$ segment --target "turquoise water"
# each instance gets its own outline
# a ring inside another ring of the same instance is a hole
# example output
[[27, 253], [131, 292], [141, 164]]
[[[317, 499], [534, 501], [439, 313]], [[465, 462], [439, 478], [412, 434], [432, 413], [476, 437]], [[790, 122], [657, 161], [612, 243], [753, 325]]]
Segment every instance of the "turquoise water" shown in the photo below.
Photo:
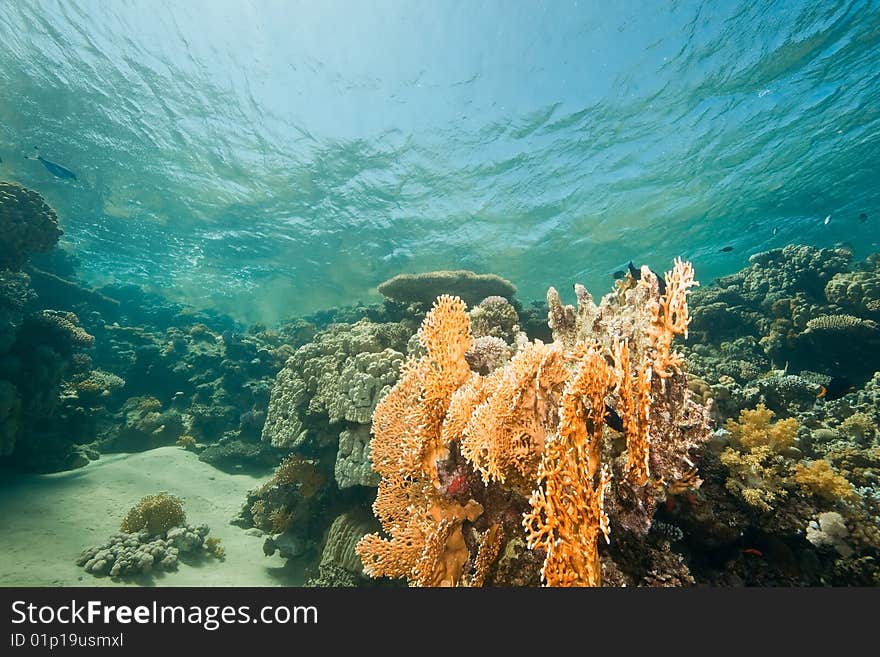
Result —
[[[213, 307], [246, 320], [270, 320], [334, 305], [379, 299], [374, 286], [396, 273], [463, 267], [502, 275], [518, 284], [522, 299], [542, 298], [548, 285], [566, 288], [575, 281], [606, 290], [612, 273], [631, 259], [664, 268], [675, 254], [691, 258], [702, 281], [740, 269], [752, 253], [796, 241], [816, 245], [850, 244], [859, 258], [877, 249], [880, 217], [880, 6], [877, 2], [626, 3], [582, 2], [314, 2], [20, 0], [0, 3], [0, 176], [39, 190], [53, 206], [90, 282], [133, 282], [200, 307]], [[34, 148], [77, 173], [76, 183], [55, 178], [36, 162], [22, 158]]]

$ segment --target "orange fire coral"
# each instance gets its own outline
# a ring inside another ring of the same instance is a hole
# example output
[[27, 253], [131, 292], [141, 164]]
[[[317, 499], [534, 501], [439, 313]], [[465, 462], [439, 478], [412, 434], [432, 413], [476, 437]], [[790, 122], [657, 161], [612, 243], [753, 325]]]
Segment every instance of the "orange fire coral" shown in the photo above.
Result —
[[482, 512], [481, 504], [471, 500], [463, 505], [443, 497], [438, 491], [436, 462], [447, 449], [441, 428], [453, 394], [471, 375], [464, 356], [472, 341], [465, 305], [457, 298], [440, 296], [426, 317], [419, 332], [419, 338], [427, 353], [419, 359], [407, 362], [402, 369], [398, 383], [378, 405], [374, 414], [371, 447], [374, 467], [382, 476], [373, 508], [390, 540], [371, 533], [360, 540], [356, 549], [364, 564], [365, 573], [372, 576], [405, 577], [414, 585], [425, 586], [458, 585], [468, 553], [461, 531], [461, 522], [475, 520]]
[[[439, 297], [418, 333], [427, 353], [404, 364], [398, 383], [375, 409], [371, 447], [374, 469], [382, 476], [373, 509], [390, 538], [368, 534], [356, 548], [370, 576], [407, 577], [411, 585], [455, 585], [483, 580], [490, 552], [478, 547], [476, 556], [468, 556], [468, 547], [483, 545], [497, 554], [502, 531], [477, 537], [477, 519], [483, 528], [503, 522], [510, 509], [530, 503], [523, 520], [530, 547], [546, 553], [541, 575], [548, 585], [596, 585], [600, 583], [598, 535], [608, 538], [612, 519], [622, 530], [644, 534], [650, 526], [657, 501], [668, 489], [678, 492], [700, 484], [688, 452], [709, 436], [709, 410], [691, 398], [679, 355], [671, 349], [674, 335], [686, 334], [689, 321], [686, 296], [695, 282], [690, 264], [676, 259], [662, 295], [657, 277], [643, 266], [640, 278], [603, 297], [598, 307], [584, 287], [576, 286], [578, 308], [563, 306], [553, 288], [548, 293], [550, 324], [555, 342], [520, 344], [511, 360], [484, 375], [469, 369], [465, 355], [474, 343], [463, 301], [446, 296]], [[462, 576], [466, 562], [479, 566], [470, 577]], [[612, 440], [619, 429], [625, 436], [625, 459], [621, 442]], [[619, 417], [607, 429], [608, 418]]]
[[461, 454], [472, 463], [486, 482], [493, 480], [503, 483], [516, 474], [531, 487], [535, 476], [547, 433], [554, 429], [556, 397], [568, 375], [562, 350], [559, 346], [538, 342], [527, 345], [516, 354], [507, 367], [497, 370], [498, 374], [485, 382], [483, 389], [486, 399], [474, 408], [461, 439]]
[[538, 472], [539, 485], [530, 498], [531, 511], [525, 515], [523, 523], [527, 532], [529, 547], [543, 549], [546, 555], [541, 574], [544, 581], [551, 586], [599, 586], [601, 577], [597, 540], [600, 532], [609, 540], [609, 518], [604, 510], [605, 491], [611, 476], [607, 466], [600, 464], [601, 441], [605, 414], [605, 399], [615, 384], [614, 370], [606, 361], [596, 342], [588, 346], [563, 394], [558, 431], [547, 443]]
[[672, 375], [672, 371], [680, 371], [683, 360], [683, 355], [672, 351], [672, 341], [675, 335], [683, 335], [687, 338], [687, 330], [690, 320], [687, 303], [687, 296], [690, 292], [690, 288], [699, 284], [694, 280], [694, 271], [690, 262], [682, 262], [681, 258], [676, 258], [672, 270], [665, 274], [666, 291], [658, 301], [652, 300], [648, 302], [647, 306], [651, 314], [651, 322], [646, 333], [651, 341], [654, 353], [652, 357], [654, 373], [665, 379]]

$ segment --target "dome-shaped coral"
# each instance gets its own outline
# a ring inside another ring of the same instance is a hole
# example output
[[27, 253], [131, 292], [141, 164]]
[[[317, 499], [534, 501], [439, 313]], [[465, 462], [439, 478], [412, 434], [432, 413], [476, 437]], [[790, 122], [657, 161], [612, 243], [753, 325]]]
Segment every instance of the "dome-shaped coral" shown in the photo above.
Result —
[[7, 182], [0, 182], [0, 232], [3, 236], [0, 246], [0, 269], [20, 269], [32, 253], [48, 251], [55, 245], [63, 232], [58, 226], [56, 213], [37, 192], [16, 184]]
[[135, 533], [145, 529], [150, 536], [164, 533], [173, 527], [182, 526], [186, 518], [181, 499], [164, 492], [144, 497], [128, 512], [121, 525], [121, 531], [128, 533]]

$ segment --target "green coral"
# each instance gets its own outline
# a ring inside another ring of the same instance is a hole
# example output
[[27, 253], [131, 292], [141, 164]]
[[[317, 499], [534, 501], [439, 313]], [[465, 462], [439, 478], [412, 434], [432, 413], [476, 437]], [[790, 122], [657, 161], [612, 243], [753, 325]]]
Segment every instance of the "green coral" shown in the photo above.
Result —
[[181, 499], [165, 492], [144, 497], [128, 512], [121, 524], [121, 531], [128, 533], [135, 533], [145, 530], [150, 536], [165, 533], [170, 529], [185, 524], [186, 517]]

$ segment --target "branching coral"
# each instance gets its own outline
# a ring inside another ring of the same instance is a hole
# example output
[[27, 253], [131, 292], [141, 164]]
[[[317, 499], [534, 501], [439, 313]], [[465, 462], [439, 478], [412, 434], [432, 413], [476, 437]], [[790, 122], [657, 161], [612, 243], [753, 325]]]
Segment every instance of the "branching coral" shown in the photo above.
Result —
[[121, 531], [128, 533], [134, 533], [144, 530], [151, 536], [167, 532], [171, 528], [183, 525], [186, 519], [181, 499], [163, 492], [158, 494], [144, 497], [128, 512], [121, 525]]
[[605, 492], [611, 476], [608, 466], [601, 464], [601, 443], [605, 413], [605, 398], [614, 386], [614, 370], [605, 360], [597, 344], [588, 345], [563, 393], [558, 432], [546, 445], [538, 472], [538, 486], [530, 498], [531, 511], [523, 517], [530, 549], [542, 549], [546, 554], [541, 574], [544, 581], [550, 586], [598, 586], [601, 581], [598, 546], [600, 532], [608, 541], [610, 529], [608, 517], [604, 509]]
[[426, 586], [455, 585], [459, 583], [468, 552], [461, 530], [462, 522], [475, 520], [482, 512], [482, 507], [472, 499], [463, 505], [439, 495], [436, 461], [442, 458], [447, 448], [441, 426], [453, 394], [471, 375], [464, 356], [472, 344], [468, 317], [462, 300], [441, 295], [426, 317], [419, 332], [419, 339], [426, 352], [422, 357], [404, 364], [399, 382], [376, 408], [373, 420], [372, 456], [375, 469], [382, 477], [373, 508], [390, 540], [371, 533], [358, 542], [357, 552], [364, 562], [364, 571], [371, 576], [406, 577], [412, 585]]
[[794, 480], [808, 491], [829, 502], [835, 502], [839, 500], [856, 500], [857, 495], [851, 483], [843, 476], [837, 473], [826, 460], [820, 459], [806, 464], [798, 464], [795, 469]]
[[779, 453], [790, 447], [796, 446], [799, 423], [795, 418], [788, 418], [772, 422], [774, 413], [759, 403], [755, 409], [746, 409], [741, 411], [738, 421], [731, 419], [726, 423], [725, 427], [731, 434], [733, 439], [739, 443], [745, 450], [751, 451], [766, 445], [771, 451]]
[[[533, 482], [547, 434], [555, 429], [556, 418], [555, 405], [568, 374], [564, 364], [564, 355], [560, 347], [537, 342], [526, 346], [515, 355], [509, 365], [497, 371], [498, 375], [486, 379], [472, 378], [465, 385], [464, 392], [456, 396], [450, 412], [453, 417], [470, 417], [461, 437], [461, 452], [476, 468], [487, 482], [493, 479], [502, 483], [516, 475], [529, 486]], [[487, 398], [470, 410], [469, 405], [478, 399], [478, 389]], [[458, 405], [464, 405], [468, 410], [460, 409]]]
[[791, 475], [792, 461], [783, 455], [796, 445], [799, 424], [795, 418], [789, 418], [773, 422], [774, 413], [760, 403], [756, 408], [741, 411], [738, 421], [728, 420], [725, 426], [731, 435], [732, 446], [725, 449], [721, 456], [721, 461], [728, 469], [730, 475], [725, 486], [752, 507], [767, 512], [771, 511], [779, 501], [788, 496], [787, 483]]

